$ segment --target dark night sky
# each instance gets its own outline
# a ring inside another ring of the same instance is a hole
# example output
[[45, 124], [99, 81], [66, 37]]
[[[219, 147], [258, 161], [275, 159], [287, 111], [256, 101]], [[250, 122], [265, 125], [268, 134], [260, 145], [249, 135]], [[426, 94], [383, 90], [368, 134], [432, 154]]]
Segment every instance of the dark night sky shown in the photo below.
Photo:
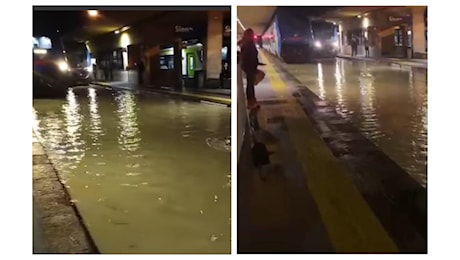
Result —
[[84, 17], [84, 11], [33, 11], [33, 32], [34, 36], [45, 35], [55, 35], [57, 30], [59, 29], [61, 33], [69, 32], [83, 25]]

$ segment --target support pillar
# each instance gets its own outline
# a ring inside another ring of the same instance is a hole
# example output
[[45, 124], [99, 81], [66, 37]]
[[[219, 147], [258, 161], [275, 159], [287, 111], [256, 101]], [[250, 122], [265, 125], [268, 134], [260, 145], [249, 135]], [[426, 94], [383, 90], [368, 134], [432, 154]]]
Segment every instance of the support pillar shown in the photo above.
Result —
[[220, 75], [222, 64], [222, 58], [221, 54], [223, 42], [223, 13], [220, 11], [208, 11], [208, 23], [206, 51], [206, 80], [218, 80]]
[[425, 21], [424, 14], [427, 7], [422, 7], [416, 6], [418, 7], [412, 7], [412, 33], [414, 58], [426, 58], [427, 54], [426, 50], [427, 42], [425, 38]]
[[182, 78], [182, 43], [181, 39], [176, 39], [174, 43], [174, 73], [173, 78], [175, 79], [173, 84], [176, 89], [182, 89], [183, 85]]

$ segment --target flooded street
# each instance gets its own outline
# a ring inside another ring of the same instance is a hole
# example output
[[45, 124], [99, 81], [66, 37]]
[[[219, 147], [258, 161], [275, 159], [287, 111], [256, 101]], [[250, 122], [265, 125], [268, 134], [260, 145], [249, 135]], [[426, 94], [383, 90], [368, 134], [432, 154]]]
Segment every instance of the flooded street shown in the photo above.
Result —
[[427, 179], [427, 75], [426, 70], [394, 67], [359, 61], [351, 61], [338, 59], [314, 64], [282, 64], [282, 66], [320, 97], [336, 107], [336, 111], [344, 117], [348, 119], [364, 134], [422, 185], [426, 187]]
[[68, 189], [101, 253], [230, 253], [231, 244], [230, 147], [223, 141], [231, 132], [230, 122], [231, 110], [225, 107], [169, 99], [162, 96], [135, 95], [128, 91], [110, 91], [96, 87], [73, 89], [64, 99], [49, 99], [33, 100], [33, 126], [37, 136], [45, 148], [51, 161]]

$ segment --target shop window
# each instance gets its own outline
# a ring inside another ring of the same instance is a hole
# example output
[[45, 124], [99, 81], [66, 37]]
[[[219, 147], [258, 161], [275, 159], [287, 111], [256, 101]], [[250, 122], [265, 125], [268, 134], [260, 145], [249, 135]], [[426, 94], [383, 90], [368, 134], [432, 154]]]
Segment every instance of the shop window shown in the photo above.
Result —
[[121, 49], [115, 49], [117, 50], [113, 50], [112, 53], [111, 58], [113, 66], [113, 69], [119, 70], [123, 70], [124, 69], [123, 64], [123, 53], [122, 55], [123, 50]]
[[174, 48], [172, 47], [168, 47], [160, 50], [160, 69], [165, 70], [169, 70], [174, 69]]
[[403, 46], [403, 34], [401, 29], [395, 29], [394, 34], [394, 42], [395, 46]]
[[202, 62], [203, 64], [204, 60], [204, 51], [202, 48], [199, 53], [199, 58], [200, 62]]
[[169, 55], [165, 56], [160, 56], [160, 69], [165, 70], [175, 69], [174, 68], [174, 56], [172, 55]]

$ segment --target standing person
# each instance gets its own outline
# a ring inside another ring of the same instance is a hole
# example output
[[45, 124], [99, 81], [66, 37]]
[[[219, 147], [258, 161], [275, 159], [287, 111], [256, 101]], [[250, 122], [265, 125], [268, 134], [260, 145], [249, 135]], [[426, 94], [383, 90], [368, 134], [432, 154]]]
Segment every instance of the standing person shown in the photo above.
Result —
[[115, 65], [112, 59], [108, 61], [108, 73], [110, 81], [113, 81], [113, 73], [114, 65]]
[[97, 81], [98, 80], [97, 75], [97, 71], [98, 67], [96, 63], [93, 63], [92, 66], [94, 81]]
[[142, 85], [143, 83], [143, 77], [145, 68], [144, 64], [142, 60], [141, 59], [137, 65], [138, 75], [138, 81], [139, 85]]
[[258, 52], [256, 46], [254, 42], [254, 33], [252, 29], [248, 29], [244, 31], [243, 36], [240, 42], [241, 50], [241, 69], [245, 72], [247, 81], [246, 92], [247, 103], [248, 109], [253, 109], [259, 107], [256, 100], [254, 88], [257, 70], [258, 63]]
[[352, 46], [352, 56], [356, 56], [357, 50], [357, 43], [356, 36], [355, 38], [353, 35], [351, 44]]
[[223, 88], [224, 88], [224, 82], [230, 78], [230, 71], [229, 66], [227, 62], [224, 62], [222, 68], [222, 70], [220, 74], [220, 87]]
[[369, 42], [367, 37], [364, 38], [365, 52], [365, 56], [368, 57], [369, 57]]
[[103, 71], [104, 77], [104, 81], [108, 81], [108, 68], [107, 70], [108, 65], [106, 60], [101, 62], [103, 63], [101, 65], [103, 66], [101, 66]]

